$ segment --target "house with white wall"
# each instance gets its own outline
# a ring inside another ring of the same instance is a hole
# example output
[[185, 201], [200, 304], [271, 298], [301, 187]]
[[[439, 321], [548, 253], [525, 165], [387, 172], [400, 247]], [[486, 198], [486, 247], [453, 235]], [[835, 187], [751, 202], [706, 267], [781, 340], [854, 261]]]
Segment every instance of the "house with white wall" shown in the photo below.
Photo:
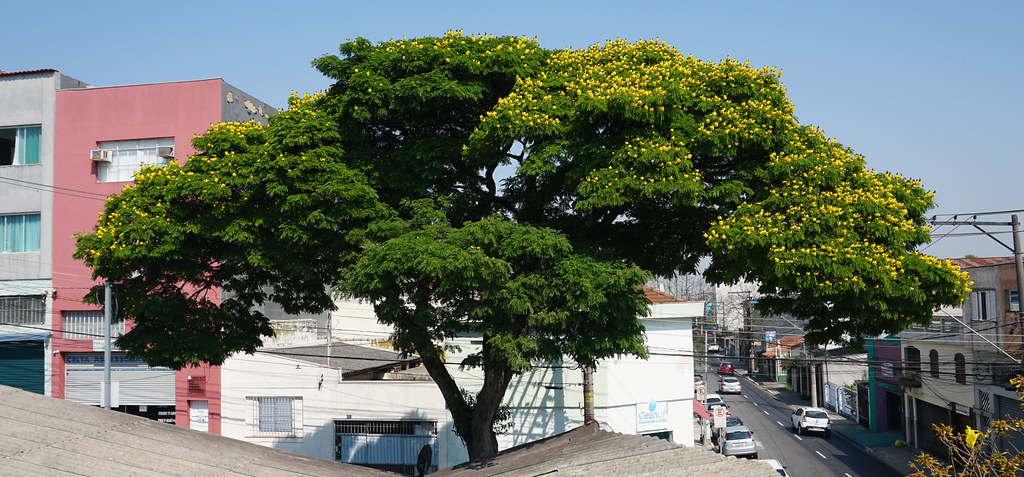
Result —
[[431, 446], [433, 469], [449, 467], [468, 460], [466, 448], [452, 430], [452, 421], [439, 390], [413, 358], [404, 358], [392, 351], [341, 342], [292, 345], [263, 348], [252, 355], [239, 354], [228, 359], [221, 368], [221, 435], [307, 456], [411, 474], [423, 445]]
[[[649, 288], [645, 288], [651, 307], [651, 315], [642, 319], [650, 355], [648, 360], [627, 356], [600, 361], [594, 373], [594, 399], [595, 417], [603, 429], [626, 434], [652, 435], [683, 445], [692, 446], [694, 441], [692, 419], [694, 392], [693, 383], [694, 365], [692, 343], [694, 319], [704, 315], [704, 302], [686, 302]], [[511, 412], [512, 426], [506, 434], [498, 436], [499, 449], [503, 450], [564, 432], [583, 425], [583, 373], [575, 363], [564, 361], [538, 366], [532, 371], [513, 377], [505, 396], [505, 403]], [[453, 370], [452, 375], [461, 386], [473, 391], [478, 390], [482, 382], [482, 374], [479, 369]], [[467, 335], [455, 341], [462, 351], [449, 354], [451, 362], [457, 363], [479, 346], [479, 340]]]

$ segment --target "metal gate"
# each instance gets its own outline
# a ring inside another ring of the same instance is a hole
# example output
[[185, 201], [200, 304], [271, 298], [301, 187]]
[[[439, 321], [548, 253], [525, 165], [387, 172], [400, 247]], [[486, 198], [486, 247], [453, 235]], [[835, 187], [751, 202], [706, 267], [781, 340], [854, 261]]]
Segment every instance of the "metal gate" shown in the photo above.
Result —
[[45, 394], [44, 365], [44, 350], [43, 341], [9, 341], [0, 343], [0, 365], [2, 369], [0, 373], [0, 385], [9, 386], [40, 394]]
[[430, 464], [426, 472], [433, 472], [437, 470], [438, 450], [436, 421], [370, 421], [336, 420], [336, 461], [414, 476], [419, 455], [425, 446], [430, 447]]
[[[993, 419], [1024, 419], [1024, 409], [1021, 408], [1022, 400], [1001, 396], [997, 396], [997, 412]], [[997, 438], [998, 447], [1002, 451], [1009, 451], [1011, 456], [1017, 454], [1017, 452], [1024, 451], [1024, 430], [1011, 430], [1006, 438]]]

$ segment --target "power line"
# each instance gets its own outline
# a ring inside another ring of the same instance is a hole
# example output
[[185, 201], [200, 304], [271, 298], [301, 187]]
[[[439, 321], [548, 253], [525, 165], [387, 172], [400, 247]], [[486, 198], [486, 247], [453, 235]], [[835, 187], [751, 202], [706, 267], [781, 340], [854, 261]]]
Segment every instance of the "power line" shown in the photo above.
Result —
[[15, 179], [7, 177], [0, 177], [0, 182], [5, 182], [13, 185], [41, 191], [50, 192], [77, 198], [105, 201], [109, 194], [105, 194], [88, 191], [66, 188], [53, 185]]

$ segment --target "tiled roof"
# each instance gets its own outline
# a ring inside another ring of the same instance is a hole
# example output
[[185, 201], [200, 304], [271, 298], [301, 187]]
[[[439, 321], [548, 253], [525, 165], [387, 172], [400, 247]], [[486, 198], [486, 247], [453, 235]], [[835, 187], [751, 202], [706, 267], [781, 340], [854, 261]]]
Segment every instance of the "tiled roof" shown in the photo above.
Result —
[[599, 430], [594, 426], [583, 426], [562, 434], [509, 449], [492, 458], [473, 461], [429, 475], [438, 477], [515, 476], [561, 475], [572, 476], [611, 476], [618, 477], [642, 475], [652, 477], [690, 475], [705, 477], [743, 476], [752, 477], [777, 477], [777, 473], [767, 463], [727, 456], [704, 450], [683, 446], [650, 436], [622, 434]]
[[641, 287], [644, 292], [646, 298], [652, 303], [670, 303], [685, 302], [687, 301], [664, 292], [645, 285]]
[[[402, 358], [400, 353], [384, 349], [341, 342], [334, 342], [331, 347], [330, 354], [330, 365], [340, 367], [344, 377], [356, 375], [394, 367], [409, 363], [419, 363], [419, 356], [411, 356]], [[259, 352], [284, 356], [323, 365], [328, 365], [328, 351], [326, 343], [314, 345], [286, 347], [262, 348]]]
[[0, 475], [71, 476], [113, 476], [216, 475], [220, 476], [339, 475], [363, 477], [398, 475], [392, 473], [294, 454], [230, 438], [90, 406], [44, 396], [0, 385]]
[[790, 335], [786, 336], [782, 336], [778, 338], [780, 346], [785, 347], [792, 348], [801, 344], [804, 342], [804, 336], [794, 335]]
[[950, 259], [950, 261], [962, 268], [974, 268], [991, 266], [1014, 262], [1014, 257], [998, 257], [976, 258], [962, 258]]

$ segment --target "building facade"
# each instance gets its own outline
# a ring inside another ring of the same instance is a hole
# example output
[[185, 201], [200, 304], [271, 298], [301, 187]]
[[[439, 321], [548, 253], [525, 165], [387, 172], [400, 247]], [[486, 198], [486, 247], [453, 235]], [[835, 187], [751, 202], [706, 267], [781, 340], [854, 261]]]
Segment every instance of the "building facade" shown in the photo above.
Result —
[[[91, 232], [107, 197], [132, 184], [136, 170], [151, 164], [183, 163], [193, 152], [191, 140], [217, 122], [254, 120], [265, 123], [274, 109], [220, 79], [97, 88], [51, 69], [0, 75], [0, 173], [0, 223], [3, 227], [0, 255], [0, 363], [19, 372], [3, 373], [2, 383], [85, 404], [102, 405], [105, 318], [100, 307], [83, 304], [83, 298], [99, 283], [83, 263], [72, 258], [76, 234]], [[111, 367], [111, 408], [189, 427], [219, 432], [219, 369], [207, 366], [179, 371], [153, 367], [114, 349]], [[122, 320], [111, 328], [114, 336], [131, 328], [131, 320]]]
[[20, 72], [0, 72], [0, 161], [0, 361], [5, 369], [0, 375], [0, 384], [49, 395], [53, 385], [48, 372], [52, 364], [52, 311], [57, 294], [53, 284], [54, 270], [53, 262], [54, 192], [53, 188], [56, 99], [56, 91], [89, 86], [83, 82], [51, 69]]

